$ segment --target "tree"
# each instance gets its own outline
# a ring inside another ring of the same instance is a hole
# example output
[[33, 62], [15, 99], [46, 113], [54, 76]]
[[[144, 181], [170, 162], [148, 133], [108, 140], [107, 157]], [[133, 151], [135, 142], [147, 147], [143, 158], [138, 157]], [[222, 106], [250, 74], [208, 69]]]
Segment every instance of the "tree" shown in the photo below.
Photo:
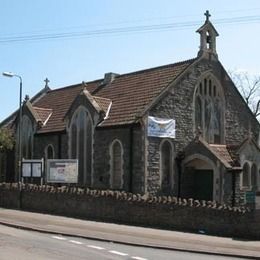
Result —
[[14, 138], [10, 131], [9, 130], [5, 128], [1, 128], [0, 131], [0, 152], [2, 152], [8, 150], [12, 150], [14, 146]]
[[260, 76], [252, 75], [251, 75], [247, 72], [243, 72], [229, 71], [229, 73], [233, 81], [237, 87], [245, 101], [250, 108], [256, 118], [259, 118], [260, 114]]

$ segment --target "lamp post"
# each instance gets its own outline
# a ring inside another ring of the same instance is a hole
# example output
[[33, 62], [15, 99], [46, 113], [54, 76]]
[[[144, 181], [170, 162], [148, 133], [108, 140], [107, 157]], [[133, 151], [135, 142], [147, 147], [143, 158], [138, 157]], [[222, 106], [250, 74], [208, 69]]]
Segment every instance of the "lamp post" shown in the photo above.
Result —
[[20, 88], [19, 105], [19, 124], [18, 141], [18, 181], [19, 189], [21, 188], [20, 181], [21, 183], [22, 167], [22, 140], [21, 136], [22, 120], [22, 108], [21, 110], [22, 102], [22, 77], [18, 75], [11, 72], [3, 72], [2, 75], [8, 77], [14, 77], [19, 78], [20, 82]]

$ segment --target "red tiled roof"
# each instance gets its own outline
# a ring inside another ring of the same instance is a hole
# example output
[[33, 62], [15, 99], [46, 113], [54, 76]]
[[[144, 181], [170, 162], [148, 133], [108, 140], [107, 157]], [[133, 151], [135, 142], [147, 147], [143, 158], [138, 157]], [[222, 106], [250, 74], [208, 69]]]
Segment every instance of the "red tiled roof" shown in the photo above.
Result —
[[66, 88], [59, 89], [51, 91], [50, 91], [42, 98], [33, 104], [33, 106], [35, 106], [43, 108], [52, 109], [53, 112], [46, 125], [41, 128], [41, 129], [37, 131], [40, 133], [46, 132], [50, 132], [61, 131], [65, 129], [65, 123], [63, 120], [63, 118], [68, 109], [73, 101], [80, 92], [83, 87], [80, 83], [80, 85], [73, 86]]
[[212, 150], [224, 161], [230, 165], [233, 166], [233, 159], [230, 154], [228, 150], [227, 149], [226, 145], [211, 144], [209, 145]]
[[103, 110], [106, 114], [112, 102], [110, 99], [103, 98], [95, 96], [93, 96], [94, 99], [98, 104], [101, 110]]
[[[14, 112], [1, 122], [0, 123], [0, 128], [4, 127], [5, 128], [10, 128], [8, 129], [14, 128], [14, 123], [16, 119], [17, 113], [20, 111], [18, 110], [17, 110]], [[42, 89], [35, 95], [30, 99], [30, 101], [32, 104], [34, 103], [45, 95], [50, 89], [50, 88], [45, 86], [43, 89]]]
[[42, 108], [37, 107], [33, 107], [34, 111], [36, 112], [38, 117], [43, 124], [45, 123], [47, 119], [51, 116], [52, 112], [52, 109]]
[[108, 119], [103, 122], [101, 126], [107, 126], [132, 123], [157, 96], [182, 72], [195, 60], [189, 60], [180, 63], [172, 64], [155, 68], [122, 75], [115, 78], [115, 80], [108, 86], [103, 87], [94, 94], [97, 96], [111, 99], [113, 103], [109, 115]]
[[0, 124], [0, 128], [5, 128], [11, 130], [12, 128], [14, 132], [14, 124], [16, 119], [17, 111], [16, 111], [13, 113], [6, 119], [2, 122]]
[[135, 122], [136, 119], [159, 94], [191, 64], [197, 59], [192, 59], [186, 61], [135, 72], [117, 76], [109, 85], [102, 85], [102, 79], [82, 84], [75, 85], [50, 91], [43, 97], [33, 104], [34, 107], [52, 109], [53, 112], [46, 125], [41, 128], [38, 132], [40, 133], [60, 131], [65, 130], [64, 116], [70, 107], [73, 101], [76, 97], [85, 87], [93, 96], [102, 109], [107, 110], [110, 103], [109, 101], [112, 101], [112, 105], [107, 119], [103, 121], [102, 126], [107, 126], [129, 124]]

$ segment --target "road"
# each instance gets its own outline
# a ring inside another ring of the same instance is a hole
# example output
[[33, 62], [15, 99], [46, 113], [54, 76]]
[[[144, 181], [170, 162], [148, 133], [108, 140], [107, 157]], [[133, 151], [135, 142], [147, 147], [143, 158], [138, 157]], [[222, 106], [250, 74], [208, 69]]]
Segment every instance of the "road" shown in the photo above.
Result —
[[226, 260], [235, 259], [237, 258], [232, 258], [210, 255], [196, 254], [169, 250], [155, 249], [151, 248], [131, 246], [107, 242], [70, 237], [60, 236], [61, 235], [46, 234], [30, 231], [21, 230], [0, 225], [0, 260], [36, 260], [45, 260], [58, 259], [79, 260], [83, 259], [92, 260], [118, 260], [122, 259], [151, 260], [172, 260], [176, 259], [181, 260], [191, 259], [206, 260]]

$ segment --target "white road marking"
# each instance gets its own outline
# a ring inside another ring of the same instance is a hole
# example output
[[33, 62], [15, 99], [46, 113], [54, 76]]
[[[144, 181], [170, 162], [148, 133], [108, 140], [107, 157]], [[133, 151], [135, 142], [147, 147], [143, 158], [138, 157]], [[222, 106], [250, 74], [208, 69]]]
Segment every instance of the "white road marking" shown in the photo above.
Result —
[[52, 238], [60, 240], [68, 240], [66, 238], [59, 236], [52, 236]]
[[[112, 250], [108, 251], [113, 254], [119, 255], [122, 256], [126, 256], [129, 254], [121, 252]], [[99, 246], [91, 245], [87, 245], [87, 247], [99, 250], [105, 250], [105, 248]], [[59, 240], [66, 240], [68, 239], [67, 238], [60, 236], [52, 236], [52, 238]], [[148, 260], [148, 259], [136, 256], [132, 256], [131, 259], [140, 260]], [[73, 240], [68, 240], [70, 242], [75, 244], [82, 245], [83, 243], [79, 241]]]
[[87, 245], [87, 247], [99, 250], [104, 250], [105, 248], [97, 246], [91, 245]]
[[112, 250], [108, 252], [110, 252], [110, 253], [119, 255], [123, 256], [127, 256], [128, 254], [117, 251]]
[[77, 241], [73, 240], [69, 240], [69, 242], [76, 244], [82, 245], [84, 243]]

